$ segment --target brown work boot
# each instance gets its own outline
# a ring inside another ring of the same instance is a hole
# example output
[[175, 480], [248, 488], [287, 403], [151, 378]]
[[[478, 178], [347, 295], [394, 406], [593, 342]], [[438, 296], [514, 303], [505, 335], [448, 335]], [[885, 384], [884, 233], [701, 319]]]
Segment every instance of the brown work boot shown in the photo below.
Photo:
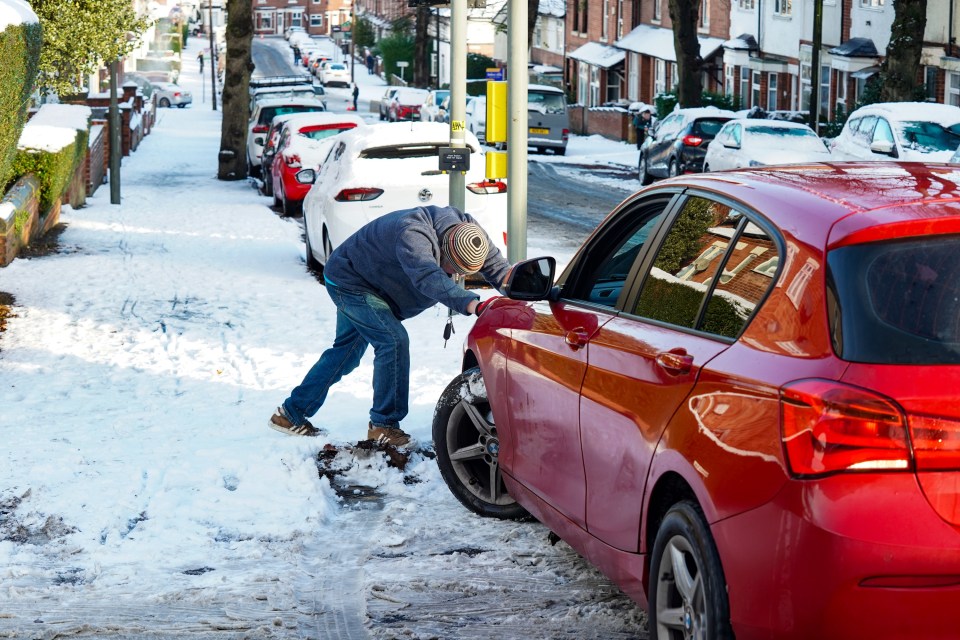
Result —
[[303, 424], [297, 425], [292, 422], [289, 418], [281, 405], [273, 415], [267, 425], [278, 431], [292, 435], [307, 436], [314, 437], [320, 435], [320, 430], [313, 426], [309, 421], [305, 420]]
[[411, 442], [411, 437], [398, 427], [389, 427], [377, 426], [371, 423], [369, 423], [367, 438], [379, 446], [390, 445], [396, 447], [403, 447], [407, 445]]

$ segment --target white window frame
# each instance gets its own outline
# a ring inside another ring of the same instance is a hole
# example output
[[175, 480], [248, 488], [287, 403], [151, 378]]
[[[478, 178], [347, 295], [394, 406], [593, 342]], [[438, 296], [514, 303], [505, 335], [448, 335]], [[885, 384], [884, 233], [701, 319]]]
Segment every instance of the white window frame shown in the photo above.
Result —
[[616, 36], [618, 40], [623, 38], [624, 12], [624, 0], [617, 0], [617, 36]]
[[735, 94], [735, 86], [734, 75], [735, 67], [732, 65], [725, 65], [724, 71], [725, 73], [724, 94], [732, 98]]
[[792, 0], [774, 0], [774, 15], [782, 17], [790, 17], [792, 14]]
[[590, 102], [588, 106], [594, 107], [600, 105], [600, 68], [594, 65], [590, 65], [589, 70], [590, 84]]
[[879, 9], [885, 6], [886, 3], [885, 0], [860, 0], [860, 5], [862, 8]]
[[830, 118], [830, 92], [832, 84], [832, 68], [828, 65], [821, 65], [820, 79], [820, 91], [819, 98], [820, 102], [819, 109], [820, 115], [826, 118]]
[[954, 106], [960, 106], [960, 72], [948, 72], [945, 90], [945, 103]]
[[603, 0], [601, 18], [602, 18], [600, 39], [605, 42], [608, 40], [609, 32], [609, 22], [610, 0]]
[[323, 27], [323, 13], [311, 13], [310, 16], [310, 27]]
[[653, 5], [653, 16], [652, 20], [655, 22], [660, 22], [662, 19], [662, 11], [661, 4], [662, 0], [654, 0]]
[[753, 11], [756, 5], [756, 0], [737, 0], [737, 6], [740, 10]]
[[710, 0], [701, 0], [700, 13], [698, 24], [700, 30], [705, 31], [709, 29], [710, 23], [709, 13], [710, 9]]
[[639, 101], [640, 71], [640, 54], [635, 52], [629, 52], [628, 96], [631, 101]]
[[838, 71], [837, 78], [837, 88], [834, 112], [837, 113], [841, 108], [844, 113], [849, 113], [847, 103], [847, 95], [848, 73], [843, 71]]
[[803, 111], [809, 109], [809, 98], [812, 90], [811, 86], [812, 74], [812, 66], [810, 62], [801, 62], [800, 66], [799, 87], [797, 94], [798, 105], [797, 109]]
[[578, 62], [578, 102], [589, 108], [589, 65], [583, 62]]
[[654, 85], [654, 97], [661, 94], [666, 93], [666, 64], [664, 60], [656, 57], [655, 62]]
[[773, 111], [778, 109], [778, 90], [779, 78], [777, 72], [769, 72], [767, 80], [767, 98], [766, 102], [767, 106], [767, 111]]
[[744, 66], [740, 68], [739, 81], [739, 85], [740, 109], [748, 109], [751, 105], [749, 104], [751, 83], [751, 71], [749, 67]]
[[761, 84], [761, 71], [753, 71], [751, 75], [751, 106], [758, 106], [762, 103]]

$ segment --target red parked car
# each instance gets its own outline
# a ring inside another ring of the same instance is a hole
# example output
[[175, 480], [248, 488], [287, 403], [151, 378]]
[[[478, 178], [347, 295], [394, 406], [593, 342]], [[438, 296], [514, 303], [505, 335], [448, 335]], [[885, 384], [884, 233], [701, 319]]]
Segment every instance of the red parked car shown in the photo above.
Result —
[[327, 147], [322, 142], [342, 132], [365, 124], [363, 119], [355, 115], [326, 112], [316, 112], [288, 116], [279, 134], [271, 172], [273, 187], [274, 204], [281, 206], [285, 215], [296, 215], [302, 208], [303, 200], [313, 184], [322, 159], [326, 155]]
[[458, 500], [478, 514], [500, 518], [535, 516], [648, 609], [650, 638], [825, 639], [957, 638], [960, 570], [960, 168], [948, 165], [836, 163], [681, 176], [640, 191], [620, 205], [591, 235], [554, 284], [552, 257], [519, 262], [468, 335], [462, 373], [447, 387], [436, 408], [433, 432], [440, 472]]
[[396, 91], [388, 107], [388, 118], [391, 122], [395, 122], [403, 120], [420, 120], [420, 108], [424, 100], [429, 94], [428, 90], [414, 88], [402, 87]]

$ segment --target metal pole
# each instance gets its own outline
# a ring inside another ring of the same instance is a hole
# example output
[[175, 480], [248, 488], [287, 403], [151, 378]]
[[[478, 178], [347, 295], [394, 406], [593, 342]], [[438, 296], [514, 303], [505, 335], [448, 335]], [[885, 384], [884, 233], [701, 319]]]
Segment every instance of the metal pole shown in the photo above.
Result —
[[356, 22], [356, 8], [355, 6], [356, 0], [351, 1], [351, 25], [350, 38], [351, 36], [350, 53], [351, 59], [350, 72], [352, 81], [356, 84], [355, 67], [355, 57], [356, 59], [355, 51], [356, 43], [355, 45]]
[[508, 148], [508, 259], [511, 263], [526, 259], [527, 241], [527, 157], [528, 123], [527, 95], [528, 91], [528, 63], [527, 30], [528, 10], [526, 1], [513, 1], [509, 3], [508, 24], [508, 110], [509, 118], [507, 134]]
[[812, 46], [811, 71], [810, 118], [810, 127], [819, 134], [819, 112], [820, 100], [819, 96], [820, 86], [820, 50], [822, 42], [823, 0], [815, 0], [814, 5], [813, 40]]
[[[451, 148], [465, 148], [465, 122], [466, 82], [467, 0], [451, 0], [451, 47], [450, 144]], [[465, 207], [465, 175], [460, 171], [449, 171], [449, 198], [451, 206], [463, 211]]]
[[120, 168], [122, 151], [120, 129], [121, 125], [118, 104], [117, 88], [118, 80], [118, 61], [114, 61], [109, 65], [110, 89], [109, 124], [110, 129], [109, 172], [111, 204], [121, 204], [120, 183]]
[[217, 111], [216, 85], [217, 75], [217, 57], [215, 47], [215, 42], [213, 24], [213, 8], [212, 6], [213, 0], [208, 0], [208, 25], [210, 48], [211, 93], [212, 110]]

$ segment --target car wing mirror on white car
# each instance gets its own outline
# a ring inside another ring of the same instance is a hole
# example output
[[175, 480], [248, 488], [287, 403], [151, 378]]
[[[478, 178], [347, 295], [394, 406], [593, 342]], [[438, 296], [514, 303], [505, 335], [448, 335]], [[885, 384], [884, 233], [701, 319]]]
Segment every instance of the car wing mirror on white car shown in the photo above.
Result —
[[870, 150], [875, 153], [897, 157], [895, 146], [892, 141], [884, 140], [874, 140], [870, 146]]
[[502, 286], [502, 291], [504, 295], [512, 299], [533, 301], [546, 299], [551, 297], [556, 266], [556, 260], [552, 257], [542, 257], [527, 260], [516, 263], [508, 273]]
[[734, 149], [740, 149], [742, 145], [731, 139], [725, 139], [722, 144], [725, 148]]

